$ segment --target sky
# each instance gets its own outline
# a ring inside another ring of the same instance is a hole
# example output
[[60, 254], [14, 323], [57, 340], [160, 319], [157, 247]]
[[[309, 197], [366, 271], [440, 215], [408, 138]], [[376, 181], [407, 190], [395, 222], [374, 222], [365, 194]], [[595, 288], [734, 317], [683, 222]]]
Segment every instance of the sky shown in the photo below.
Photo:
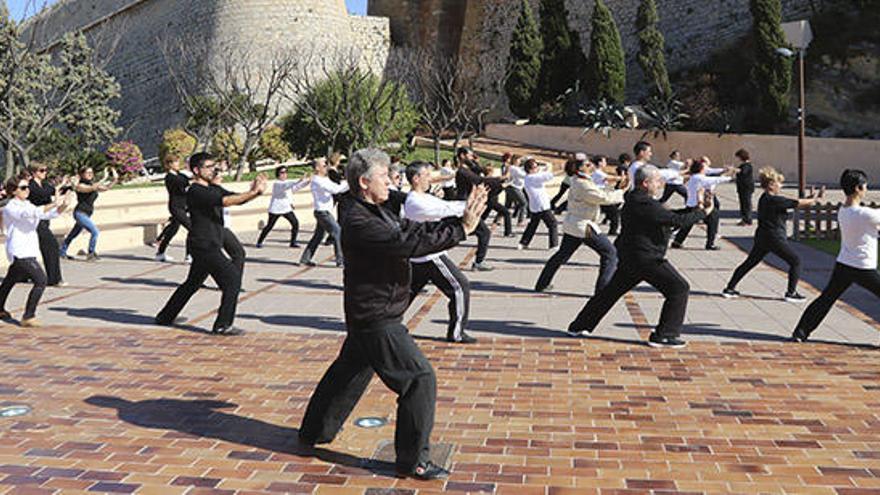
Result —
[[[25, 10], [30, 6], [30, 10], [32, 10], [34, 5], [42, 5], [45, 0], [6, 0], [11, 15], [16, 19], [21, 19], [22, 16], [26, 14]], [[366, 15], [366, 10], [367, 0], [346, 0], [347, 7], [351, 13], [362, 15]], [[48, 0], [49, 4], [54, 3], [56, 0]], [[33, 14], [33, 12], [27, 12], [27, 14]], [[318, 1], [326, 1], [324, 0], [315, 0]]]

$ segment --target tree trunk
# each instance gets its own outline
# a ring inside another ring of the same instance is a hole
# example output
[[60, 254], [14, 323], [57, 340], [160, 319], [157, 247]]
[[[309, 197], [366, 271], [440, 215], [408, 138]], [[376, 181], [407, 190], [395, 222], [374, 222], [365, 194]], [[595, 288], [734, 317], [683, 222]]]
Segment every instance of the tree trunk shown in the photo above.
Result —
[[14, 154], [11, 148], [7, 147], [5, 150], [5, 177], [4, 181], [11, 179], [14, 174], [15, 165]]
[[245, 167], [249, 165], [250, 162], [249, 157], [256, 146], [258, 141], [252, 136], [250, 136], [245, 139], [242, 155], [240, 156], [236, 171], [235, 180], [239, 182], [244, 174]]
[[433, 135], [434, 155], [434, 161], [438, 166], [442, 163], [440, 157], [440, 152], [441, 148], [440, 143], [440, 135]]

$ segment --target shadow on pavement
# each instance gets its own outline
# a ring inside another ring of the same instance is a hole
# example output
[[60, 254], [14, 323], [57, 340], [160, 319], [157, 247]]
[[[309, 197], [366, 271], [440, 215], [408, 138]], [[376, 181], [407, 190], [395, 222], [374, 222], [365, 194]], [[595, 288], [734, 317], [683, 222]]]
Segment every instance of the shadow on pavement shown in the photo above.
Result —
[[[750, 341], [777, 342], [784, 342], [788, 340], [787, 336], [757, 332], [753, 332], [741, 330], [720, 328], [716, 324], [706, 323], [699, 324], [683, 325], [681, 332], [683, 336], [686, 335], [701, 335], [727, 338]], [[632, 324], [620, 323], [615, 326], [621, 327], [639, 329], [638, 325]]]
[[287, 279], [283, 280], [277, 279], [267, 279], [263, 278], [256, 281], [271, 284], [276, 284], [284, 286], [313, 289], [324, 290], [341, 291], [344, 289], [341, 285], [332, 284], [322, 280], [311, 280], [307, 279], [303, 280], [297, 279]]
[[155, 325], [154, 316], [139, 314], [130, 309], [110, 308], [80, 308], [58, 307], [50, 307], [50, 311], [66, 312], [68, 316], [76, 318], [83, 318], [113, 323], [132, 325], [151, 326]]
[[[363, 470], [364, 474], [393, 475], [395, 466], [391, 463], [373, 460], [300, 444], [298, 440], [298, 429], [281, 426], [229, 413], [221, 410], [238, 408], [236, 404], [222, 401], [204, 400], [157, 399], [140, 401], [130, 401], [117, 397], [96, 395], [88, 398], [84, 402], [93, 406], [115, 409], [120, 420], [138, 427], [175, 431], [195, 437], [210, 438], [267, 451], [306, 457], [315, 457], [325, 462]], [[269, 459], [270, 454], [258, 452], [241, 452], [239, 458], [259, 460]]]
[[[503, 321], [489, 320], [470, 320], [467, 326], [467, 330], [486, 333], [495, 333], [509, 336], [540, 337], [551, 338], [562, 337], [566, 335], [562, 329], [558, 330], [553, 330], [535, 326], [532, 322], [504, 320]], [[447, 325], [447, 320], [443, 319], [432, 320], [433, 323]]]
[[111, 277], [102, 277], [101, 280], [106, 282], [110, 282], [128, 285], [141, 285], [154, 287], [171, 288], [176, 288], [180, 283], [163, 279], [151, 278], [133, 278]]
[[288, 315], [272, 315], [238, 314], [237, 318], [252, 320], [256, 320], [267, 325], [290, 327], [297, 327], [301, 329], [311, 329], [325, 331], [330, 331], [345, 332], [345, 324], [340, 318], [336, 317], [312, 316]]

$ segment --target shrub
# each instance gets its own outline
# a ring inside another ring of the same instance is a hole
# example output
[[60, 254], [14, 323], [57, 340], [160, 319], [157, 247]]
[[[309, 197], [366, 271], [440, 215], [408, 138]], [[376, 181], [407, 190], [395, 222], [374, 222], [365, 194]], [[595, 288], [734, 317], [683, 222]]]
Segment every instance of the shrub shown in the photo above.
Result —
[[255, 161], [266, 159], [270, 159], [276, 162], [284, 162], [291, 158], [292, 153], [288, 144], [283, 138], [284, 130], [280, 127], [276, 125], [269, 125], [266, 129], [260, 136], [257, 148], [252, 153], [250, 161]]
[[218, 160], [225, 161], [230, 170], [239, 162], [244, 144], [243, 139], [238, 134], [233, 131], [221, 130], [215, 135], [210, 145], [210, 151]]
[[163, 131], [163, 139], [159, 147], [159, 158], [161, 163], [164, 163], [165, 157], [171, 154], [180, 157], [183, 161], [197, 149], [197, 142], [196, 138], [181, 128], [174, 128]]
[[143, 155], [139, 147], [131, 141], [121, 141], [110, 145], [106, 151], [107, 164], [116, 169], [123, 179], [130, 179], [138, 176], [142, 174], [144, 170], [144, 162]]

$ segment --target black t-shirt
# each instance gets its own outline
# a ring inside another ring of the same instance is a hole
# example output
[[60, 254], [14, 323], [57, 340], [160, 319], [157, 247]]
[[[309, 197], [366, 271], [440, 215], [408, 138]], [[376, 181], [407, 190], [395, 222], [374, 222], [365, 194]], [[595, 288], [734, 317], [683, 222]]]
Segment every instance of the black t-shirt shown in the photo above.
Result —
[[29, 183], [29, 189], [30, 191], [28, 199], [30, 202], [36, 206], [42, 206], [50, 204], [55, 193], [55, 188], [45, 180], [40, 184], [32, 178]]
[[739, 166], [739, 170], [736, 175], [736, 185], [739, 190], [754, 190], [754, 178], [753, 167], [750, 162], [744, 162]]
[[[98, 191], [97, 190], [87, 193], [77, 192], [77, 204], [74, 210], [90, 216], [93, 214], [94, 208], [94, 204], [98, 196]], [[84, 179], [80, 179], [80, 184], [89, 186], [93, 185], [93, 181]]]
[[798, 207], [798, 201], [781, 196], [773, 195], [766, 192], [761, 195], [758, 204], [758, 225], [757, 234], [771, 235], [775, 237], [786, 238], [786, 224], [788, 217], [788, 210]]
[[169, 195], [169, 210], [173, 211], [178, 210], [184, 210], [186, 207], [186, 192], [189, 185], [189, 178], [181, 173], [172, 173], [170, 172], [166, 174], [164, 181], [166, 189]]
[[192, 226], [188, 233], [187, 244], [189, 250], [221, 250], [223, 245], [223, 197], [235, 194], [221, 187], [213, 185], [209, 186], [194, 183], [189, 188], [186, 194], [186, 204], [191, 218]]

